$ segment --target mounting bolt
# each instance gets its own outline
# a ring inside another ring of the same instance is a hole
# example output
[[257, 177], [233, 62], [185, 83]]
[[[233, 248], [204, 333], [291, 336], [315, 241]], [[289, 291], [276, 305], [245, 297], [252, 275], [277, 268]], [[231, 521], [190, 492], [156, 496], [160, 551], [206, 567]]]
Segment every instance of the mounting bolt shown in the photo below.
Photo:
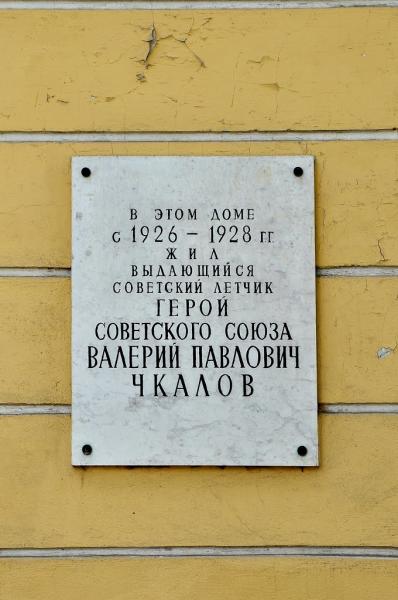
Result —
[[81, 172], [82, 176], [86, 178], [90, 177], [91, 174], [91, 170], [87, 167], [83, 167], [81, 170]]
[[297, 448], [297, 452], [299, 456], [303, 457], [307, 455], [308, 451], [306, 447], [304, 446], [300, 446]]
[[304, 172], [302, 168], [303, 167], [295, 167], [293, 170], [293, 172], [296, 177], [300, 177], [302, 176]]
[[93, 450], [92, 446], [90, 444], [86, 444], [82, 446], [82, 453], [87, 456], [92, 454]]

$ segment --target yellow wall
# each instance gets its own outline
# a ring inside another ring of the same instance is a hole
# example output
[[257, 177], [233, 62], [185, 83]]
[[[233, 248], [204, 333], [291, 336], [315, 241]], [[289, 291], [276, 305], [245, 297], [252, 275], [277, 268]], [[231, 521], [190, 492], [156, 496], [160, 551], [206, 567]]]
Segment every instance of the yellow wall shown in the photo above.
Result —
[[374, 600], [381, 597], [385, 600], [396, 600], [396, 564], [388, 560], [322, 559], [278, 558], [245, 558], [189, 559], [77, 559], [61, 560], [45, 559], [40, 561], [27, 559], [21, 560], [4, 559], [0, 565], [0, 576], [2, 583], [1, 598], [22, 598], [26, 600], [68, 600], [72, 599], [97, 600], [127, 600], [131, 598], [150, 600], [161, 598], [180, 600], [192, 599], [239, 600], [246, 598], [253, 600], [320, 600], [359, 598], [363, 600]]
[[[235, 600], [391, 600], [398, 597], [398, 365], [398, 136], [393, 132], [398, 120], [398, 8], [313, 8], [304, 0], [300, 9], [218, 9], [210, 0], [208, 10], [102, 10], [89, 3], [87, 10], [0, 9], [0, 453], [0, 600], [96, 599]], [[70, 157], [83, 154], [258, 155], [311, 154], [316, 158], [316, 247], [319, 272], [317, 291], [321, 467], [305, 469], [287, 468], [72, 468], [70, 464]], [[200, 137], [213, 132], [212, 142]]]
[[[366, 9], [285, 10], [87, 11], [22, 11], [16, 18], [14, 12], [2, 12], [0, 27], [0, 79], [2, 83], [0, 106], [2, 129], [8, 131], [206, 131], [365, 129], [387, 129], [397, 125], [398, 108], [392, 76], [398, 68], [397, 10], [377, 8], [370, 12]], [[153, 27], [156, 32], [156, 41], [149, 52], [149, 42], [153, 37]]]

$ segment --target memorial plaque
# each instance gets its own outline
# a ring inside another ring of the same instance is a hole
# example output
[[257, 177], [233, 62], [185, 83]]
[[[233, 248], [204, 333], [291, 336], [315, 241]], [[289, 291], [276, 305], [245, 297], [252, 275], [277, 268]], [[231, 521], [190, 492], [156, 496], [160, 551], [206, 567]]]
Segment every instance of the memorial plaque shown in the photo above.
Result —
[[73, 465], [181, 465], [312, 466], [318, 464], [317, 425], [313, 157], [78, 157], [73, 159], [72, 370], [73, 394]]

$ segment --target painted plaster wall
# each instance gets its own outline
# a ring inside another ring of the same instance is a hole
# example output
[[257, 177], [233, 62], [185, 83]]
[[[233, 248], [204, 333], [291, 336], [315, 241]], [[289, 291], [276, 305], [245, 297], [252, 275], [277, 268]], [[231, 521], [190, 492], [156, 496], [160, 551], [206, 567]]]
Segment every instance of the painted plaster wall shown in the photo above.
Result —
[[[248, 2], [223, 8], [216, 2], [169, 7], [167, 0], [157, 7], [150, 3], [90, 2], [0, 2], [0, 451], [0, 600], [97, 599], [192, 599], [353, 600], [391, 599], [398, 597], [398, 366], [398, 133], [398, 2], [308, 2]], [[237, 155], [313, 154], [316, 158], [316, 194], [320, 432], [320, 469], [118, 468], [75, 469], [70, 466], [70, 165], [71, 156], [104, 154]]]

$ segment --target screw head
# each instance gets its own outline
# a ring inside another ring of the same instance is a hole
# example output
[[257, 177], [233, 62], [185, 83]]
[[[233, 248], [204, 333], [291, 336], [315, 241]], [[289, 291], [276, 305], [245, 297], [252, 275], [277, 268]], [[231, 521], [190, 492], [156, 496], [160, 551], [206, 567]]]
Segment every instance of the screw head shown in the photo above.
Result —
[[91, 174], [91, 170], [87, 167], [83, 167], [81, 170], [81, 172], [82, 176], [86, 178], [90, 177]]
[[298, 166], [293, 169], [293, 172], [296, 177], [300, 177], [302, 176], [304, 172], [302, 168]]
[[303, 457], [307, 455], [308, 451], [308, 449], [304, 446], [300, 446], [297, 448], [297, 452], [299, 456]]
[[92, 454], [93, 450], [91, 445], [90, 444], [86, 444], [82, 446], [82, 453], [87, 456]]

